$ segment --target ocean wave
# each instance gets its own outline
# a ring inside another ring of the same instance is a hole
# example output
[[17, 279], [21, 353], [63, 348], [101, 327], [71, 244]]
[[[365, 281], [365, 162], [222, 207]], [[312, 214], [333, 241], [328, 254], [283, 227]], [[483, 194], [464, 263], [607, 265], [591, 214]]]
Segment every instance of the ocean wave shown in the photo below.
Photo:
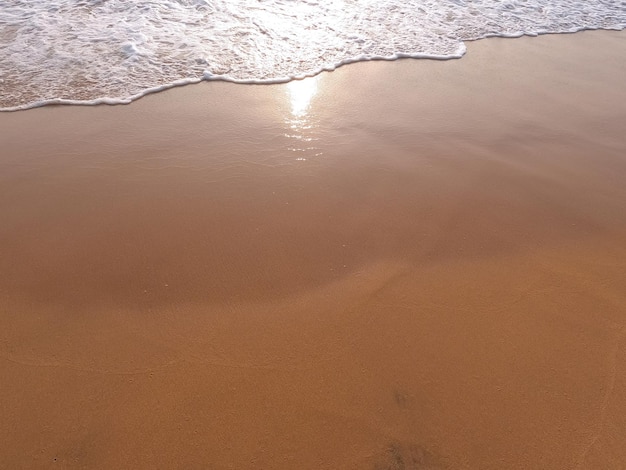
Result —
[[626, 25], [626, 2], [602, 0], [559, 0], [548, 2], [537, 0], [404, 0], [151, 0], [51, 0], [44, 2], [17, 0], [0, 0], [0, 110], [8, 111], [50, 104], [70, 104], [127, 103], [146, 94], [174, 86], [206, 80], [228, 80], [241, 83], [280, 82], [312, 75], [354, 61], [406, 57], [448, 59], [461, 57], [465, 52], [464, 41], [493, 36], [509, 37], [578, 31], [584, 29], [623, 29]]

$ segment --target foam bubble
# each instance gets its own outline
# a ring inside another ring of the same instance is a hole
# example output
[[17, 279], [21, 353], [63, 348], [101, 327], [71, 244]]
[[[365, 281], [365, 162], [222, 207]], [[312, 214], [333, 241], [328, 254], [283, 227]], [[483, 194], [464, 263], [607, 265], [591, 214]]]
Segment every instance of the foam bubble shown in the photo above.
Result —
[[465, 51], [464, 41], [493, 36], [511, 37], [592, 29], [623, 29], [626, 25], [626, 8], [623, 2], [615, 0], [555, 0], [548, 3], [538, 0], [329, 0], [322, 2], [311, 0], [135, 0], [49, 0], [42, 2], [27, 0], [0, 0], [0, 110], [13, 110], [53, 103], [89, 104], [104, 103], [126, 103], [146, 94], [173, 86], [205, 80], [227, 80], [244, 83], [279, 82], [314, 74], [356, 61], [405, 57], [445, 59], [461, 57]]

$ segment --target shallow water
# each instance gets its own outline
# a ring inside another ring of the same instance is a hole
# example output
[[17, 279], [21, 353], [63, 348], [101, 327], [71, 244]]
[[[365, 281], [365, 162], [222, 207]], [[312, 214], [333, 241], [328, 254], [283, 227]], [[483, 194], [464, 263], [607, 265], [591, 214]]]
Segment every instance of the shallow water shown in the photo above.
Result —
[[464, 41], [493, 36], [512, 36], [567, 32], [596, 28], [621, 29], [626, 25], [626, 2], [613, 0], [502, 1], [492, 0], [332, 0], [323, 2], [286, 0], [168, 0], [127, 2], [123, 0], [55, 0], [43, 2], [0, 0], [0, 109], [7, 110], [57, 102], [127, 102], [146, 93], [179, 84], [211, 79], [251, 82], [263, 81], [278, 82], [313, 74], [353, 61], [400, 57], [459, 58], [465, 53]]

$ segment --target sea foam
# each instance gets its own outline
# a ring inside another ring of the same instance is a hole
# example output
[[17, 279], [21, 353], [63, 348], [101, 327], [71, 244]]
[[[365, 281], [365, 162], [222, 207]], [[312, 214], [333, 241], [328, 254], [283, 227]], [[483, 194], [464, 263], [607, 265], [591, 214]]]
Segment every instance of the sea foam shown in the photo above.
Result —
[[406, 57], [444, 59], [459, 58], [465, 53], [465, 41], [492, 36], [510, 37], [551, 33], [573, 32], [585, 29], [623, 29], [626, 25], [626, 2], [614, 0], [381, 0], [94, 0], [0, 0], [0, 110], [8, 111], [55, 103], [80, 104], [127, 103], [146, 94], [174, 86], [206, 80], [226, 80], [245, 83], [280, 82], [312, 75], [355, 61]]

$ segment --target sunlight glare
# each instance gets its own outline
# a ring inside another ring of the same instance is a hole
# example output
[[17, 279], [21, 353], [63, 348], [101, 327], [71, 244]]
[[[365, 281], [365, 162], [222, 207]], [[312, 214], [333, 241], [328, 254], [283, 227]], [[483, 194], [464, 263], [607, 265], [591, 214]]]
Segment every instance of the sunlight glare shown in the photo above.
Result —
[[287, 84], [287, 88], [291, 104], [292, 115], [296, 118], [301, 118], [305, 116], [308, 110], [311, 101], [317, 92], [318, 86], [318, 76], [315, 77], [307, 78], [300, 80], [293, 80]]

